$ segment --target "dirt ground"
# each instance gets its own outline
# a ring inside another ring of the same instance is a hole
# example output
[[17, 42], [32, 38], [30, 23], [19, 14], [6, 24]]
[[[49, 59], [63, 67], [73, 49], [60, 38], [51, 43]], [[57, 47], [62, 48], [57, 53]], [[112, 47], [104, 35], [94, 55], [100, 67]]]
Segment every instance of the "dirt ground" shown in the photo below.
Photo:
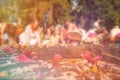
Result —
[[84, 54], [86, 50], [87, 52], [87, 50], [89, 51], [94, 55], [98, 55], [102, 56], [102, 60], [106, 60], [106, 61], [120, 65], [120, 44], [116, 44], [104, 45], [105, 46], [101, 45], [91, 45], [85, 44], [87, 45], [71, 46], [73, 45], [69, 46], [60, 46], [60, 45], [48, 47], [46, 46], [39, 48], [29, 48], [29, 49], [37, 52], [37, 56], [40, 57], [37, 59], [41, 59], [45, 60], [50, 59], [52, 58], [54, 54], [59, 54], [63, 57], [61, 58], [80, 58], [80, 54]]

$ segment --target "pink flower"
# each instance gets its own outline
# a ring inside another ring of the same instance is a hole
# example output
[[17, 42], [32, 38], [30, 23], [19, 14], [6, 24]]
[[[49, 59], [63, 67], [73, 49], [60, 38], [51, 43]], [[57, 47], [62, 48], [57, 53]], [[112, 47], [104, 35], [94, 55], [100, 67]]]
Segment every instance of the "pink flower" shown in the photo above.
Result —
[[116, 36], [116, 37], [120, 38], [120, 34], [119, 32]]
[[39, 78], [43, 77], [42, 76], [42, 74], [40, 73], [36, 76]]
[[58, 61], [63, 58], [62, 57], [60, 54], [55, 54], [53, 58], [54, 60]]
[[24, 54], [20, 54], [18, 57], [19, 62], [28, 63], [30, 62], [30, 59], [25, 56]]
[[95, 33], [89, 33], [88, 37], [96, 37], [98, 35]]
[[11, 54], [15, 52], [14, 51], [12, 48], [7, 47], [2, 50], [4, 50], [9, 53]]
[[86, 51], [84, 55], [81, 55], [81, 57], [87, 60], [92, 63], [96, 62], [97, 61], [102, 59], [102, 57], [100, 56], [92, 56], [92, 54], [88, 51]]
[[52, 65], [57, 68], [58, 67], [60, 66], [60, 62], [62, 58], [63, 57], [59, 54], [55, 54], [53, 57], [52, 61]]
[[36, 54], [38, 53], [31, 51], [27, 51], [25, 52], [24, 52], [26, 56], [32, 59], [36, 59], [37, 58]]

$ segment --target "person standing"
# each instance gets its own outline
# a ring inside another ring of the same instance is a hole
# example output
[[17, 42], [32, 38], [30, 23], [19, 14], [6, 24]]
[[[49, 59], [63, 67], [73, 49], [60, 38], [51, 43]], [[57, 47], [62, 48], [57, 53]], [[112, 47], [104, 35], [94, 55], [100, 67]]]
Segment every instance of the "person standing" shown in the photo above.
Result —
[[[5, 23], [0, 23], [0, 45], [4, 45], [2, 44], [6, 41], [4, 40], [8, 40], [9, 36], [8, 38], [8, 34], [5, 33], [7, 28], [5, 27], [7, 27], [7, 23], [3, 22]], [[9, 29], [9, 31], [10, 31], [10, 30]]]
[[99, 19], [97, 19], [94, 23], [94, 27], [98, 29], [100, 28], [100, 24], [101, 20]]
[[38, 24], [38, 20], [34, 20], [30, 23], [32, 24], [27, 25], [24, 32], [19, 36], [19, 44], [25, 46], [31, 46], [35, 45], [39, 46], [40, 44], [40, 30]]
[[65, 23], [62, 28], [61, 32], [62, 40], [62, 44], [67, 44], [68, 42], [67, 35], [68, 31], [70, 28], [70, 26], [71, 24], [69, 20], [66, 20]]

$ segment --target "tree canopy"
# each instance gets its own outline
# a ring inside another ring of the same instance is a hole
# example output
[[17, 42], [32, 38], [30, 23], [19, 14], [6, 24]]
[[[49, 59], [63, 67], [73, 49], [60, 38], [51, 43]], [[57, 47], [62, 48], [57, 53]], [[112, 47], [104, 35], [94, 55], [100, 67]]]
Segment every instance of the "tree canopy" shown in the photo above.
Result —
[[38, 17], [37, 18], [39, 19], [40, 23], [41, 23], [45, 22], [49, 24], [54, 23], [52, 24], [58, 23], [60, 22], [61, 24], [62, 20], [64, 20], [65, 17], [69, 16], [69, 11], [71, 10], [71, 6], [72, 7], [70, 2], [67, 1], [69, 0], [18, 0], [19, 11], [18, 16], [22, 18], [23, 20], [28, 21], [32, 18]]
[[[75, 13], [77, 13], [77, 15], [83, 14], [87, 16], [91, 22], [90, 23], [98, 18], [100, 18], [103, 22], [105, 26], [113, 26], [114, 24], [119, 25], [120, 25], [120, 14], [119, 16], [120, 12], [120, 0], [76, 0], [78, 6], [77, 7], [75, 10]], [[112, 21], [114, 22], [111, 23], [111, 21]], [[109, 20], [110, 18], [110, 21]], [[110, 24], [112, 25], [109, 25]]]
[[[78, 20], [78, 23], [81, 22], [83, 26], [85, 26], [85, 22], [87, 22], [88, 26], [91, 26], [93, 22], [94, 21], [99, 17], [102, 21], [104, 24], [104, 25], [110, 26], [115, 24], [120, 26], [120, 0], [0, 0], [0, 21], [8, 21], [8, 22], [12, 21], [16, 21], [20, 18], [23, 24], [28, 24], [28, 21], [29, 23], [31, 19], [38, 18], [39, 21], [42, 25], [42, 23], [51, 24], [63, 23], [66, 18], [72, 18], [74, 20]], [[111, 23], [109, 21], [109, 19], [111, 20], [113, 24], [109, 25], [107, 24]]]

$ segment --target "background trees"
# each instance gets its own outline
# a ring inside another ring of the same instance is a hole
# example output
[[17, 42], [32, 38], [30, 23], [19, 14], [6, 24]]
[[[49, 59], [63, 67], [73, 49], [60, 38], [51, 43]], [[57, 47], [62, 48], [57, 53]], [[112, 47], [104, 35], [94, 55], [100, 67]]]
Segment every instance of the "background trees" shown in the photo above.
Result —
[[75, 10], [75, 13], [77, 13], [77, 16], [83, 17], [86, 16], [87, 16], [87, 20], [86, 17], [84, 19], [86, 20], [84, 21], [90, 23], [90, 24], [98, 18], [100, 18], [102, 21], [104, 26], [109, 27], [113, 26], [114, 24], [119, 25], [120, 25], [120, 13], [119, 15], [120, 11], [120, 7], [119, 4], [120, 6], [120, 1], [118, 0], [76, 0], [77, 4], [77, 6]]
[[109, 27], [114, 25], [115, 24], [120, 26], [120, 0], [0, 0], [0, 21], [7, 21], [9, 22], [13, 21], [17, 21], [21, 19], [22, 24], [28, 24], [28, 21], [29, 23], [31, 19], [37, 17], [42, 25], [44, 23], [49, 24], [53, 23], [51, 24], [63, 23], [66, 18], [69, 18], [73, 20], [76, 20], [78, 24], [79, 24], [84, 27], [87, 27], [92, 26], [93, 22], [98, 18], [100, 18], [101, 19], [104, 26], [108, 26]]
[[37, 17], [39, 19], [40, 23], [46, 22], [48, 24], [54, 23], [53, 24], [64, 22], [63, 21], [67, 16], [69, 16], [69, 11], [70, 11], [72, 6], [70, 2], [68, 1], [70, 0], [18, 0], [17, 3], [18, 1], [19, 11], [18, 16], [23, 20], [28, 22], [31, 18], [33, 18]]
[[16, 15], [17, 9], [16, 5], [15, 0], [0, 0], [0, 22], [6, 22], [15, 21], [16, 17], [17, 13]]

